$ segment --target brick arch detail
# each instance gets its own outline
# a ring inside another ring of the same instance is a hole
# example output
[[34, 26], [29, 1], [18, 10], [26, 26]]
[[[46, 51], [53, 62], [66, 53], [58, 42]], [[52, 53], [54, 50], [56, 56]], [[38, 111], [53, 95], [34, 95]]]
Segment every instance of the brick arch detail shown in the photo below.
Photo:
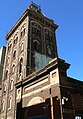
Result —
[[41, 97], [35, 97], [31, 99], [27, 105], [27, 107], [30, 106], [34, 105], [45, 102], [45, 100]]

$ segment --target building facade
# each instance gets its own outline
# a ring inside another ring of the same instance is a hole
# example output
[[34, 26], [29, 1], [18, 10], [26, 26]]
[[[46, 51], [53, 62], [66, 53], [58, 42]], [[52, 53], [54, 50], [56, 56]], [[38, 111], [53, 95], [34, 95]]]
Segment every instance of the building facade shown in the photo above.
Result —
[[2, 79], [3, 69], [5, 56], [6, 48], [5, 46], [4, 46], [0, 48], [0, 116], [1, 114], [1, 98], [2, 92], [2, 88], [1, 83], [2, 85]]
[[[5, 59], [3, 74], [2, 89], [2, 102], [1, 119], [53, 119], [57, 118], [58, 119], [65, 119], [69, 117], [69, 119], [77, 118], [81, 119], [82, 114], [83, 110], [83, 106], [76, 102], [78, 102], [79, 99], [83, 104], [83, 83], [79, 81], [77, 81], [71, 78], [67, 77], [67, 72], [66, 72], [70, 65], [63, 60], [58, 58], [56, 39], [56, 35], [55, 32], [58, 27], [54, 22], [54, 21], [46, 17], [41, 11], [40, 7], [33, 3], [26, 9], [26, 10], [10, 31], [6, 36], [7, 44]], [[76, 107], [77, 103], [79, 105], [79, 108]], [[75, 97], [75, 96], [78, 96], [77, 101]], [[75, 92], [79, 92], [76, 95]], [[80, 85], [80, 89], [78, 88]], [[75, 115], [77, 116], [79, 117], [75, 117]]]
[[2, 79], [3, 69], [5, 57], [6, 47], [4, 46], [0, 48], [0, 84], [1, 86]]

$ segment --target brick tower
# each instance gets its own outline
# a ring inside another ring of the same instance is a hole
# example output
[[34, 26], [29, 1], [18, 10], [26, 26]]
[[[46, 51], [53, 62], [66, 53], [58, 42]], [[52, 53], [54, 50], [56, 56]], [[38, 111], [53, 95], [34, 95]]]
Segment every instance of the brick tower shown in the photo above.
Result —
[[33, 3], [32, 3], [26, 10], [23, 14], [10, 31], [6, 36], [7, 44], [5, 60], [3, 77], [2, 86], [2, 113], [1, 115], [3, 119], [15, 119], [16, 115], [16, 91], [15, 84], [17, 84], [23, 80], [25, 80], [27, 77], [33, 73], [38, 71], [44, 67], [45, 67], [45, 65], [49, 63], [49, 61], [58, 56], [57, 52], [56, 39], [55, 30], [56, 30], [58, 26], [55, 24], [54, 24], [53, 20], [50, 19], [43, 15], [43, 14], [41, 11], [40, 7]]

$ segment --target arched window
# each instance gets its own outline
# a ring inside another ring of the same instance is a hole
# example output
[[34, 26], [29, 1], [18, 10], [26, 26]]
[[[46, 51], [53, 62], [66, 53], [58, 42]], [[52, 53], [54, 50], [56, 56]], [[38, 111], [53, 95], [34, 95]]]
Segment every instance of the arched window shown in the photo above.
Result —
[[26, 24], [24, 24], [21, 29], [21, 37], [25, 35]]
[[24, 47], [24, 43], [23, 42], [20, 46], [20, 51], [23, 51]]
[[5, 84], [4, 83], [3, 92], [5, 95], [7, 90], [7, 85]]
[[51, 54], [51, 50], [49, 46], [47, 46], [47, 51], [50, 56]]
[[39, 51], [39, 42], [36, 40], [33, 41], [33, 46], [35, 51]]
[[41, 26], [35, 22], [32, 22], [32, 34], [37, 36], [40, 37], [41, 37]]
[[2, 103], [2, 111], [6, 110], [5, 109], [5, 100], [3, 100]]
[[10, 90], [13, 90], [14, 88], [14, 81], [12, 80], [10, 80]]
[[10, 55], [9, 55], [6, 60], [6, 61], [7, 66], [10, 62]]
[[8, 69], [5, 74], [5, 79], [8, 79]]
[[12, 105], [12, 97], [9, 97], [8, 104], [8, 110], [11, 109]]
[[45, 40], [48, 40], [49, 42], [49, 30], [47, 29], [45, 29]]
[[45, 29], [45, 40], [52, 41], [53, 39], [53, 33], [50, 29], [46, 28]]
[[22, 68], [23, 62], [23, 58], [21, 58], [20, 61], [19, 72], [20, 73], [22, 73]]
[[12, 73], [16, 72], [15, 71], [15, 64], [13, 64], [12, 69]]
[[[10, 51], [12, 46], [11, 41], [8, 46], [8, 51]], [[12, 40], [12, 39], [11, 38], [11, 40]]]
[[50, 56], [54, 56], [53, 57], [55, 56], [55, 52], [54, 47], [55, 47], [54, 43], [54, 39], [53, 41], [54, 37], [53, 33], [50, 29], [46, 28], [45, 27], [45, 31], [44, 36], [46, 44], [45, 43], [46, 49], [46, 54]]
[[13, 90], [14, 86], [14, 82], [15, 81], [11, 80], [11, 90]]
[[13, 59], [17, 58], [16, 57], [16, 49], [13, 53]]
[[14, 37], [14, 45], [16, 45], [18, 41], [18, 33], [16, 33], [16, 35]]

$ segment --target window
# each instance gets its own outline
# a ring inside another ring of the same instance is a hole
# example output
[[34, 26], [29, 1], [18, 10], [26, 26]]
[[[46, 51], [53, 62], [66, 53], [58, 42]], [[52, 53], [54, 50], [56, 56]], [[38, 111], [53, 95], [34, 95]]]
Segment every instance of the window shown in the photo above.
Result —
[[41, 36], [41, 32], [40, 29], [37, 29], [37, 36], [41, 37], [39, 36]]
[[21, 81], [23, 77], [21, 72], [19, 75], [19, 80]]
[[12, 46], [12, 44], [10, 42], [8, 46], [8, 51], [10, 51]]
[[23, 62], [23, 58], [20, 59], [19, 72], [19, 78], [18, 76], [19, 80], [22, 80], [22, 72]]
[[24, 46], [23, 42], [20, 47], [21, 49], [19, 50], [23, 51], [24, 47]]
[[53, 33], [50, 29], [46, 28], [45, 27], [45, 32], [44, 36], [46, 44], [45, 44], [47, 52], [47, 55], [49, 55], [53, 57], [55, 56], [55, 51], [54, 48], [55, 50], [54, 46], [55, 48], [54, 43], [53, 37], [54, 39]]
[[24, 24], [21, 29], [21, 37], [25, 35], [26, 24]]
[[36, 28], [34, 27], [32, 27], [32, 34], [34, 34], [35, 36], [36, 32]]
[[18, 41], [18, 33], [17, 33], [14, 38], [14, 45], [16, 45]]
[[8, 110], [10, 110], [12, 106], [12, 97], [9, 97], [8, 104]]
[[12, 69], [12, 73], [16, 72], [15, 71], [15, 64], [13, 64]]
[[47, 40], [52, 41], [53, 39], [53, 34], [51, 30], [50, 32], [50, 30], [46, 28], [45, 31], [45, 40]]
[[37, 36], [40, 37], [41, 37], [41, 26], [38, 24], [33, 22], [32, 25], [32, 34]]
[[22, 69], [23, 59], [21, 57], [20, 61], [19, 72], [20, 73], [22, 73]]
[[55, 72], [53, 73], [52, 74], [52, 78], [56, 77], [56, 72]]
[[50, 46], [47, 46], [47, 51], [49, 55], [51, 55], [51, 51]]
[[40, 50], [39, 49], [39, 42], [35, 40], [33, 41], [34, 45], [33, 43], [34, 49], [36, 51]]
[[45, 29], [45, 39], [49, 41], [49, 30]]
[[10, 80], [10, 90], [13, 90], [14, 88], [14, 81], [12, 80]]
[[7, 85], [5, 84], [4, 83], [3, 90], [3, 94], [6, 94], [7, 89]]
[[13, 59], [17, 58], [16, 57], [16, 49], [13, 53]]
[[6, 60], [6, 61], [7, 66], [10, 62], [10, 56], [8, 56]]
[[17, 89], [17, 99], [21, 98], [21, 89]]
[[5, 79], [8, 79], [8, 69], [5, 74]]
[[3, 100], [2, 103], [2, 111], [6, 110], [5, 109], [5, 100]]

